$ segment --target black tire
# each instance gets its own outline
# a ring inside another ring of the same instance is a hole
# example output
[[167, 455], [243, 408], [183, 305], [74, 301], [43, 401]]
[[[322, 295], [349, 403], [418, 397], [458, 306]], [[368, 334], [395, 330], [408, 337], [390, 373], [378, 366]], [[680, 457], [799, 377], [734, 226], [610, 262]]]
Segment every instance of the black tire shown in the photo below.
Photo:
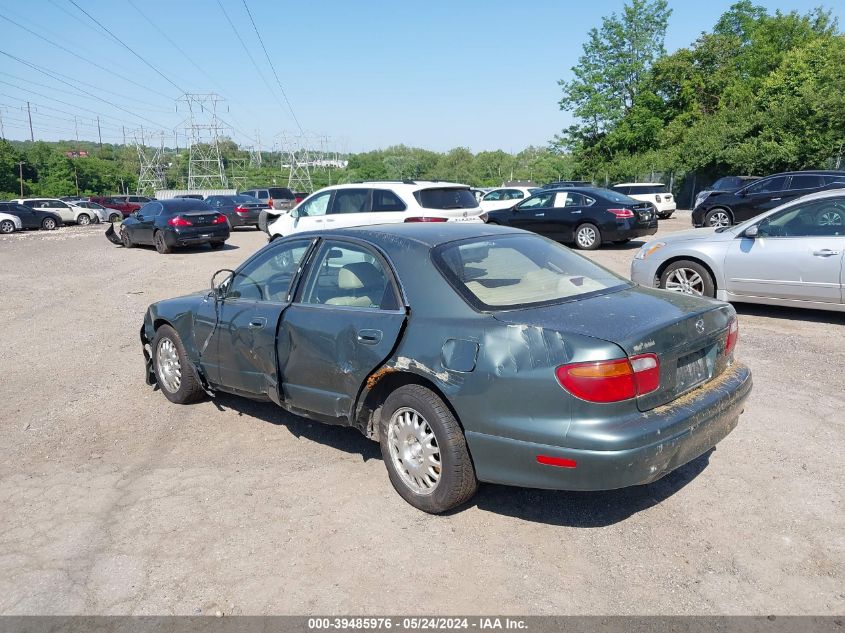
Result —
[[172, 252], [172, 248], [168, 245], [165, 239], [164, 232], [158, 231], [154, 234], [154, 238], [153, 238], [156, 249], [160, 254], [168, 254]]
[[122, 221], [123, 217], [122, 214], [118, 213], [113, 213], [109, 215], [109, 222], [114, 223], [112, 224]]
[[225, 241], [212, 241], [214, 242], [209, 242], [209, 246], [213, 249], [217, 250], [223, 248], [225, 245]]
[[55, 219], [47, 217], [42, 220], [41, 227], [44, 230], [55, 230], [58, 226], [58, 225]]
[[[704, 226], [708, 227], [731, 226], [733, 223], [733, 217], [730, 211], [724, 208], [716, 207], [707, 212], [707, 213], [704, 217]], [[727, 219], [727, 225], [722, 221], [723, 217]]]
[[[170, 325], [161, 325], [156, 332], [152, 344], [152, 363], [158, 385], [167, 399], [176, 404], [189, 404], [202, 400], [205, 395], [193, 367], [188, 358], [178, 333]], [[181, 377], [178, 389], [172, 391], [168, 388], [167, 383], [159, 373], [159, 353], [160, 347], [165, 339], [171, 343], [176, 350], [180, 367]]]
[[0, 234], [12, 234], [15, 230], [15, 225], [13, 221], [9, 220], [2, 220], [0, 223]]
[[[594, 250], [598, 249], [602, 242], [601, 233], [597, 226], [589, 222], [585, 222], [578, 226], [574, 233], [574, 240], [576, 248], [583, 250]], [[592, 236], [592, 241], [587, 240], [588, 236]]]
[[133, 248], [135, 245], [130, 236], [127, 227], [120, 227], [120, 238], [122, 243], [125, 248]]
[[77, 225], [82, 226], [87, 226], [91, 224], [91, 218], [87, 213], [82, 213], [77, 216], [76, 222], [77, 220]]
[[658, 214], [658, 218], [661, 219], [668, 219], [672, 217], [673, 213], [674, 212], [671, 212], [667, 214]]
[[[694, 294], [714, 298], [715, 296], [715, 283], [711, 274], [705, 267], [697, 262], [689, 260], [678, 260], [670, 264], [662, 273], [660, 277], [660, 288], [683, 292], [686, 294]], [[677, 287], [668, 288], [670, 281], [674, 286], [682, 283], [678, 278], [676, 271], [683, 270], [688, 271], [683, 275], [688, 279], [695, 279], [691, 272], [696, 273], [702, 282], [689, 285], [691, 290], [698, 290], [700, 287], [700, 292], [687, 292]]]
[[[463, 432], [457, 420], [448, 407], [434, 392], [423, 386], [413, 384], [400, 387], [391, 393], [384, 404], [380, 418], [380, 443], [382, 455], [392, 484], [401, 497], [414, 507], [428, 513], [437, 514], [445, 512], [466, 502], [475, 494], [478, 484]], [[405, 476], [394, 462], [390, 445], [390, 426], [394, 416], [411, 409], [424, 419], [433, 435], [440, 459], [439, 478], [431, 492], [421, 494], [405, 481]]]

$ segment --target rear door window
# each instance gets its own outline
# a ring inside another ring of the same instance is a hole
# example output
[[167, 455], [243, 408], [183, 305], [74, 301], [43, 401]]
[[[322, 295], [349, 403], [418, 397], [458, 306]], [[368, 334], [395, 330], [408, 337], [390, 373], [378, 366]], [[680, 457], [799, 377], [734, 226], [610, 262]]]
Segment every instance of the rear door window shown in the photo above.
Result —
[[372, 193], [372, 210], [376, 212], [393, 212], [404, 211], [408, 208], [403, 201], [392, 191], [376, 189]]
[[362, 213], [369, 211], [369, 189], [338, 189], [335, 193], [330, 214], [337, 214]]
[[793, 175], [789, 186], [790, 190], [807, 189], [817, 188], [822, 186], [822, 177], [818, 175], [811, 175], [804, 174], [800, 175]]
[[752, 194], [763, 194], [782, 191], [786, 189], [786, 184], [787, 176], [779, 176], [759, 181], [747, 188], [747, 193]]

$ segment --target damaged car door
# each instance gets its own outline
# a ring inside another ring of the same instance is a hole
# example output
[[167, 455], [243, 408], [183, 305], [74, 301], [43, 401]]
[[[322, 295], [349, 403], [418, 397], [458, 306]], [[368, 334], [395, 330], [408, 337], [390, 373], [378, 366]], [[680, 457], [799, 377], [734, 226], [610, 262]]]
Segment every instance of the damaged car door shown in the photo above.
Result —
[[304, 281], [300, 283], [295, 302], [285, 311], [278, 337], [278, 354], [284, 400], [287, 406], [335, 418], [351, 416], [351, 408], [366, 378], [388, 358], [396, 344], [406, 318], [406, 309], [396, 282], [386, 260], [370, 246], [350, 240], [333, 239], [322, 242]]
[[276, 357], [276, 335], [280, 317], [290, 303], [292, 286], [299, 272], [301, 262], [313, 243], [312, 239], [301, 239], [277, 244], [257, 254], [234, 273], [221, 289], [218, 304], [217, 326], [204, 356], [203, 369], [209, 373], [209, 379], [229, 390], [246, 395], [264, 397], [279, 403], [278, 376]]

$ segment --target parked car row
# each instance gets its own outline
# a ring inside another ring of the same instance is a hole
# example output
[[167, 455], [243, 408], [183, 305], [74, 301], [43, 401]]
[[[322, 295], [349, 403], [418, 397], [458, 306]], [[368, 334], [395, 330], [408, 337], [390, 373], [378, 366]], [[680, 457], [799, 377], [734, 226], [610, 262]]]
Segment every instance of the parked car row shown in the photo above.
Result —
[[47, 209], [23, 205], [16, 202], [0, 202], [0, 233], [5, 234], [12, 233], [17, 230], [35, 229], [54, 230], [63, 224], [62, 216]]

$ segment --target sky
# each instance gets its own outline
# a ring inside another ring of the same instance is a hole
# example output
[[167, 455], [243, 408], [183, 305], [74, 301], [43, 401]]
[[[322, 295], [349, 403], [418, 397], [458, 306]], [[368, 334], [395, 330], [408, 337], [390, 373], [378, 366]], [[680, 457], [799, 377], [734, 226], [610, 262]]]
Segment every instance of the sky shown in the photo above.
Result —
[[[602, 17], [622, 10], [623, 0], [562, 1], [442, 0], [415, 2], [368, 0], [30, 0], [0, 0], [0, 113], [6, 138], [29, 139], [26, 102], [30, 102], [35, 140], [98, 139], [97, 116], [103, 142], [120, 142], [142, 136], [147, 144], [185, 145], [188, 109], [178, 98], [185, 93], [218, 94], [217, 113], [236, 143], [268, 150], [297, 134], [326, 138], [327, 150], [357, 152], [401, 144], [442, 151], [463, 145], [474, 152], [499, 149], [515, 153], [530, 145], [542, 146], [573, 120], [557, 106], [561, 93], [557, 80], [570, 78], [590, 28], [600, 26]], [[731, 0], [670, 0], [671, 13], [665, 47], [670, 52], [689, 45], [732, 4]], [[757, 1], [770, 10], [806, 12], [820, 3], [816, 0]], [[823, 2], [843, 23], [845, 0]], [[209, 111], [204, 106], [196, 115], [197, 123], [209, 123]]]

